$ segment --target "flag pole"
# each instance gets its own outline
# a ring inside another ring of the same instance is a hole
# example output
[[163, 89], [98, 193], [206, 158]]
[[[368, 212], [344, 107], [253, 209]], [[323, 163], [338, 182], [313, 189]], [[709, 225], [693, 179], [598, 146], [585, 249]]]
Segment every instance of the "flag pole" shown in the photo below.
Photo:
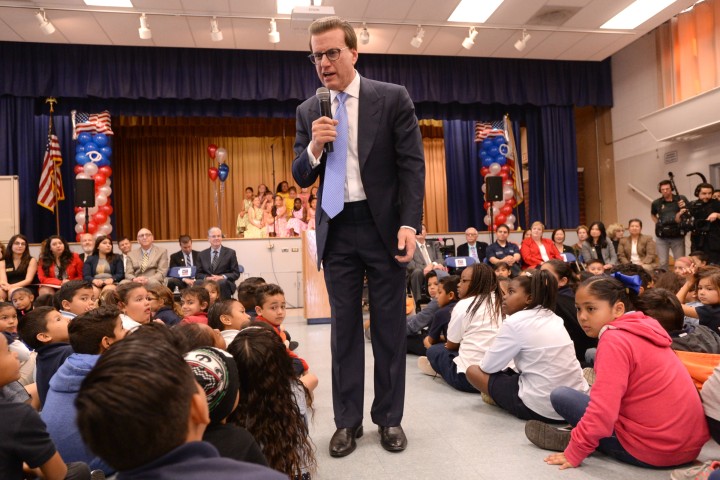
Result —
[[[54, 202], [54, 211], [56, 227], [56, 235], [60, 236], [59, 209], [59, 203], [57, 187], [56, 168], [55, 163], [53, 159], [51, 178]], [[56, 98], [52, 97], [47, 97], [45, 103], [49, 104], [49, 129], [48, 138], [50, 138], [53, 125], [53, 120], [54, 106], [57, 102]]]

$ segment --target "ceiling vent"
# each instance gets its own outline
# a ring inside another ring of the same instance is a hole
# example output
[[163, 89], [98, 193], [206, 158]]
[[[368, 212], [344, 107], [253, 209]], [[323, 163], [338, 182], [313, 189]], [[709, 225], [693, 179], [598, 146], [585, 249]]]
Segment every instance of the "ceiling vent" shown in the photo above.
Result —
[[539, 9], [535, 15], [526, 22], [527, 25], [550, 26], [554, 26], [558, 27], [563, 25], [571, 18], [580, 11], [580, 8], [569, 8], [554, 6], [544, 6], [543, 8]]

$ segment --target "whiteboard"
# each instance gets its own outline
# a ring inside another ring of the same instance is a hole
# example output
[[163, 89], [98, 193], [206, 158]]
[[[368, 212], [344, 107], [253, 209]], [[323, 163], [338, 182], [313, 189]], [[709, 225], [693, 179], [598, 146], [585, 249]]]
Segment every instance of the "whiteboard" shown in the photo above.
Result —
[[5, 243], [14, 235], [20, 233], [19, 198], [19, 181], [18, 176], [0, 176], [0, 203], [3, 207], [0, 211], [0, 241]]

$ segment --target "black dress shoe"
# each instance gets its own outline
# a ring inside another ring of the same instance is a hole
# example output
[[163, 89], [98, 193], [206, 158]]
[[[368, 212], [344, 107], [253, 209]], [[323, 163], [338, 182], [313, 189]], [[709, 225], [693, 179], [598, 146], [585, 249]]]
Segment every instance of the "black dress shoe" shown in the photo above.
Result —
[[329, 449], [330, 455], [333, 457], [343, 457], [348, 455], [354, 451], [356, 447], [356, 443], [355, 439], [363, 436], [363, 428], [362, 425], [354, 428], [338, 428], [330, 440]]
[[379, 430], [382, 447], [388, 451], [393, 452], [400, 452], [406, 449], [407, 443], [407, 439], [401, 426], [386, 427], [380, 426]]

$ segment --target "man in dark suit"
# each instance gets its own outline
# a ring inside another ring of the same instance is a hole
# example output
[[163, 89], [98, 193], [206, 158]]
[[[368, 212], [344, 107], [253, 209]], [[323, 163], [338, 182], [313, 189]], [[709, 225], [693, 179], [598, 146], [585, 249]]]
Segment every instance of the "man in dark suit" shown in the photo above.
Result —
[[208, 240], [211, 247], [199, 253], [196, 277], [196, 280], [212, 280], [218, 282], [220, 289], [220, 294], [222, 299], [229, 299], [237, 289], [235, 283], [239, 278], [241, 271], [239, 267], [235, 250], [222, 246], [222, 231], [218, 227], [214, 227], [208, 230]]
[[[405, 449], [407, 441], [401, 426], [404, 405], [406, 352], [405, 317], [405, 263], [412, 258], [415, 248], [415, 232], [420, 229], [424, 191], [424, 161], [422, 141], [411, 98], [403, 87], [362, 78], [354, 68], [358, 56], [356, 35], [351, 24], [336, 17], [315, 20], [310, 27], [311, 60], [323, 85], [331, 91], [333, 119], [320, 115], [318, 100], [312, 97], [298, 107], [293, 175], [300, 187], [310, 187], [321, 177], [316, 218], [318, 266], [322, 262], [331, 306], [332, 326], [332, 384], [334, 416], [337, 429], [330, 442], [330, 455], [340, 457], [350, 454], [356, 447], [355, 439], [362, 435], [364, 384], [364, 348], [362, 305], [363, 278], [367, 275], [370, 292], [371, 334], [375, 361], [374, 400], [371, 410], [372, 421], [379, 426], [381, 444], [386, 450], [398, 452]], [[323, 151], [329, 142], [335, 144], [333, 153]]]
[[466, 242], [458, 246], [457, 251], [457, 256], [466, 256], [473, 257], [476, 261], [481, 262], [485, 260], [488, 244], [484, 242], [477, 242], [478, 232], [474, 227], [469, 227], [465, 232]]
[[[178, 267], [197, 267], [199, 262], [199, 252], [192, 249], [192, 240], [189, 235], [181, 235], [179, 238], [180, 251], [174, 253], [170, 255], [170, 261], [169, 268]], [[168, 277], [167, 284], [171, 291], [175, 291], [175, 289], [182, 290], [193, 285], [195, 281], [195, 277], [181, 278]]]
[[83, 252], [82, 254], [79, 254], [80, 258], [85, 263], [92, 254], [94, 247], [95, 242], [92, 234], [88, 233], [82, 233], [81, 236], [80, 241]]
[[443, 264], [443, 257], [441, 253], [437, 242], [429, 243], [426, 242], [426, 228], [423, 224], [421, 231], [417, 234], [416, 239], [417, 245], [413, 257], [407, 265], [407, 269], [411, 290], [418, 309], [421, 298], [422, 288], [425, 281], [425, 275], [432, 270], [439, 270], [446, 271], [446, 267]]

